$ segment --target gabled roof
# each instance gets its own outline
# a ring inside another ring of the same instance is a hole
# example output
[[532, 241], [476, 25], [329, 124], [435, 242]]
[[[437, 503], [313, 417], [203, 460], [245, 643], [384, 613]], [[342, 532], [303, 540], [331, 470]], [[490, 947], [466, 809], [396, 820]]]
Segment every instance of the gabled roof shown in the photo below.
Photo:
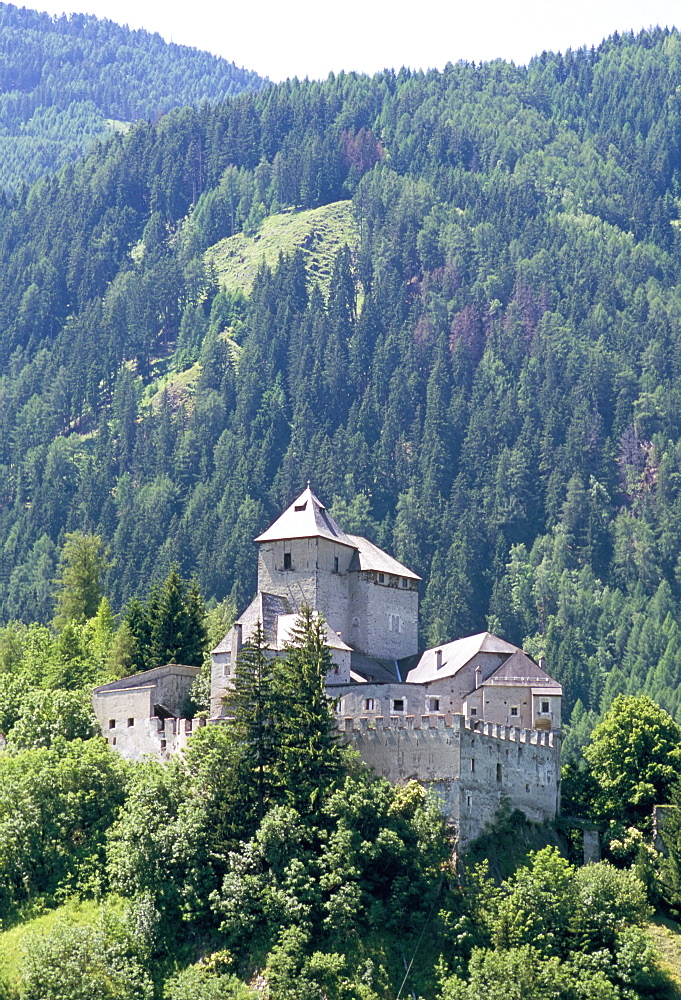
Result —
[[284, 597], [260, 591], [235, 623], [242, 625], [242, 641], [246, 642], [251, 638], [257, 622], [261, 623], [266, 638], [269, 644], [275, 643], [277, 635], [277, 624], [279, 616], [291, 614], [292, 609], [289, 600]]
[[529, 657], [520, 650], [516, 650], [495, 672], [482, 682], [482, 686], [529, 686], [556, 694], [562, 694], [562, 687]]
[[351, 548], [356, 546], [337, 524], [320, 501], [312, 492], [309, 485], [304, 491], [270, 527], [255, 539], [257, 543], [293, 539], [319, 537], [335, 541]]
[[[291, 643], [294, 628], [300, 619], [300, 614], [288, 614], [284, 615], [280, 615], [277, 620], [277, 626], [276, 649], [284, 649], [286, 645]], [[337, 633], [332, 630], [328, 624], [324, 621], [325, 633], [325, 643], [329, 648], [340, 650], [347, 652], [352, 652], [350, 647], [346, 645]]]
[[367, 571], [372, 570], [404, 577], [419, 581], [420, 577], [367, 539], [361, 536], [348, 535], [350, 542], [357, 550], [351, 561], [349, 571]]
[[158, 667], [145, 671], [132, 674], [125, 677], [99, 686], [94, 689], [93, 694], [105, 693], [113, 691], [145, 687], [153, 687], [162, 678], [171, 675], [175, 675], [193, 678], [198, 675], [200, 668], [183, 664], [168, 663]]
[[[409, 671], [407, 678], [408, 683], [427, 683], [434, 680], [455, 675], [478, 653], [484, 653], [508, 656], [518, 651], [517, 647], [488, 632], [473, 635], [424, 651], [416, 667]], [[441, 667], [437, 666], [437, 652], [441, 652]]]

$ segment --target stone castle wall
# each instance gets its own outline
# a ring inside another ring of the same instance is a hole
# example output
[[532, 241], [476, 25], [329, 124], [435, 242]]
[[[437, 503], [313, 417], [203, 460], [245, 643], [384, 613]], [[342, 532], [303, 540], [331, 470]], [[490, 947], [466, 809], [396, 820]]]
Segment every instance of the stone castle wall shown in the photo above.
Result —
[[[377, 572], [348, 571], [355, 550], [320, 537], [260, 543], [258, 561], [258, 590], [287, 598], [293, 610], [299, 610], [305, 602], [319, 611], [333, 630], [348, 644], [369, 656], [384, 659], [398, 659], [415, 654], [418, 649], [418, 589], [410, 581], [408, 587], [402, 587], [402, 578], [385, 573], [381, 582]], [[286, 554], [290, 555], [290, 569], [283, 568]]]
[[363, 571], [350, 573], [350, 633], [346, 641], [352, 646], [370, 656], [382, 659], [398, 659], [414, 655], [418, 650], [418, 590], [411, 586], [405, 588], [401, 586], [402, 578], [385, 573], [381, 582], [376, 571]]
[[115, 730], [108, 730], [103, 733], [108, 743], [115, 748], [120, 755], [129, 760], [140, 760], [147, 756], [152, 756], [161, 760], [167, 760], [185, 748], [190, 737], [200, 728], [206, 725], [206, 719], [168, 719], [164, 720], [154, 717], [136, 719], [133, 727], [126, 727], [125, 719]]
[[533, 821], [540, 822], [554, 819], [560, 807], [560, 739], [557, 733], [546, 733], [491, 724], [467, 725], [462, 715], [409, 717], [344, 719], [344, 739], [358, 751], [366, 764], [392, 783], [401, 784], [413, 779], [434, 790], [441, 800], [444, 812], [456, 828], [460, 849], [482, 832], [486, 824], [492, 821], [503, 799], [507, 798]]
[[[396, 785], [415, 780], [436, 793], [447, 818], [456, 830], [459, 851], [464, 849], [494, 818], [505, 797], [535, 823], [554, 819], [560, 808], [560, 738], [557, 733], [535, 731], [486, 723], [471, 724], [460, 715], [422, 715], [418, 716], [344, 718], [341, 722], [341, 736], [374, 772]], [[185, 748], [193, 733], [206, 724], [206, 720], [140, 718], [129, 727], [126, 718], [117, 719], [115, 728], [103, 730], [105, 738], [124, 758], [138, 760], [149, 755], [165, 761]]]

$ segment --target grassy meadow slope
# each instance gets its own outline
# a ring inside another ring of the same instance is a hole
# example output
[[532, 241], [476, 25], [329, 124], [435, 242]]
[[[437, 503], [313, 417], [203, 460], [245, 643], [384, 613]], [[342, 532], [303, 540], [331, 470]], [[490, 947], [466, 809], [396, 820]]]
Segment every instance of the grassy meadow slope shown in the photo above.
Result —
[[280, 254], [290, 256], [297, 250], [302, 250], [307, 275], [310, 282], [319, 284], [324, 294], [328, 295], [334, 260], [339, 249], [346, 244], [355, 254], [358, 246], [358, 235], [352, 212], [352, 201], [345, 200], [303, 211], [291, 211], [271, 215], [265, 218], [255, 233], [249, 235], [242, 233], [223, 239], [206, 251], [206, 265], [213, 269], [221, 288], [229, 292], [242, 291], [247, 294], [251, 291], [257, 273], [263, 262], [270, 268], [276, 267]]

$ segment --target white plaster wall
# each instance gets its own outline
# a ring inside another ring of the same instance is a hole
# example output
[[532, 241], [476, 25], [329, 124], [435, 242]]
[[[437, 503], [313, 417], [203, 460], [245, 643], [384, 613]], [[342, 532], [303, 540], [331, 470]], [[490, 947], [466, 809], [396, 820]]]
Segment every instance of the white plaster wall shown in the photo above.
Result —
[[133, 727], [106, 731], [105, 738], [108, 744], [114, 747], [125, 759], [140, 760], [147, 756], [152, 756], [161, 760], [167, 760], [185, 748], [189, 739], [205, 722], [201, 720], [171, 719], [163, 721], [152, 717], [141, 720]]
[[[385, 718], [398, 714], [404, 717], [422, 713], [422, 706], [424, 690], [420, 685], [400, 684], [367, 684], [355, 684], [342, 691], [339, 710], [341, 716], [365, 717], [371, 719], [378, 717]], [[395, 700], [402, 700], [405, 709], [398, 713], [394, 707]], [[374, 708], [367, 707], [367, 702], [373, 702]]]
[[[553, 695], [533, 695], [533, 720], [542, 719], [549, 719], [551, 724], [551, 729], [560, 729], [561, 725], [561, 709], [562, 697]], [[549, 701], [549, 711], [548, 715], [541, 712], [541, 703], [545, 701]]]
[[[136, 727], [141, 725], [152, 716], [155, 686], [151, 684], [139, 687], [125, 688], [108, 692], [99, 692], [93, 696], [93, 708], [104, 737], [109, 734], [118, 735], [120, 730], [128, 730], [127, 719], [134, 718]], [[110, 727], [111, 721], [115, 723], [114, 727]]]
[[471, 692], [476, 691], [476, 668], [480, 667], [479, 676], [480, 683], [488, 678], [504, 662], [508, 654], [500, 654], [478, 653], [453, 676], [446, 676], [446, 661], [443, 662], [443, 676], [429, 682], [428, 689], [432, 696], [439, 697], [441, 701], [440, 711], [456, 713], [464, 713], [464, 698]]
[[[482, 717], [484, 721], [488, 721], [525, 728], [533, 728], [534, 721], [531, 688], [526, 686], [507, 686], [491, 686], [482, 688], [483, 694], [483, 708]], [[512, 706], [518, 708], [518, 717], [510, 714]]]

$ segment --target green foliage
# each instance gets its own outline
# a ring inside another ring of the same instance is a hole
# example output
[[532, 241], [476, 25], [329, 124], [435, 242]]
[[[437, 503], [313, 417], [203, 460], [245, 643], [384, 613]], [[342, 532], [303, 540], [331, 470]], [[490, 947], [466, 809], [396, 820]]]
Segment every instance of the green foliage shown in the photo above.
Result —
[[614, 1000], [626, 996], [666, 996], [667, 982], [656, 967], [652, 949], [639, 929], [651, 914], [645, 887], [632, 872], [621, 872], [604, 862], [576, 869], [550, 847], [530, 855], [529, 866], [521, 868], [498, 888], [479, 870], [467, 890], [471, 912], [480, 944], [472, 949], [466, 972], [442, 977], [441, 1000], [479, 1000], [505, 997], [555, 997], [559, 1000]]
[[73, 891], [97, 892], [104, 883], [104, 846], [106, 833], [123, 798], [125, 783], [125, 765], [100, 738], [84, 741], [78, 739], [68, 742], [53, 739], [54, 744], [0, 755], [0, 914], [10, 916], [19, 905], [34, 897], [43, 897], [48, 900]]
[[331, 789], [346, 769], [345, 756], [339, 744], [338, 730], [332, 702], [326, 692], [326, 680], [334, 668], [327, 642], [327, 627], [322, 617], [305, 605], [291, 632], [282, 661], [275, 666], [273, 689], [276, 718], [276, 740], [277, 758], [275, 767], [278, 782], [285, 791], [286, 800], [302, 812], [315, 807], [320, 797]]
[[229, 974], [214, 974], [204, 965], [193, 965], [166, 982], [164, 989], [164, 1000], [252, 1000], [254, 993], [234, 976]]
[[186, 581], [180, 574], [175, 563], [171, 568], [161, 587], [154, 586], [145, 602], [134, 600], [128, 605], [123, 624], [126, 630], [119, 635], [118, 639], [129, 665], [140, 671], [170, 663], [179, 663], [196, 666], [203, 665], [207, 644], [206, 611], [196, 580]]
[[17, 720], [9, 732], [8, 747], [17, 751], [62, 744], [66, 741], [78, 740], [86, 741], [98, 734], [98, 727], [92, 710], [91, 699], [82, 693], [62, 690], [41, 690], [31, 689], [21, 700]]
[[96, 924], [85, 927], [71, 924], [65, 920], [56, 924], [46, 936], [29, 937], [24, 946], [25, 952], [21, 969], [20, 1000], [136, 1000], [152, 1000], [154, 994], [152, 981], [145, 967], [147, 958], [143, 944], [131, 933], [128, 916], [122, 917], [103, 906]]
[[111, 21], [80, 14], [56, 17], [4, 3], [0, 9], [0, 48], [2, 67], [0, 114], [1, 188], [15, 192], [65, 163], [75, 161], [98, 140], [127, 132], [131, 123], [141, 118], [155, 120], [173, 107], [199, 103], [203, 100], [219, 100], [245, 89], [257, 89], [263, 84], [256, 74], [236, 67], [233, 63], [184, 46], [166, 44], [159, 35], [123, 27]]
[[55, 624], [60, 630], [68, 623], [80, 624], [96, 616], [102, 600], [102, 589], [103, 577], [108, 567], [101, 537], [91, 534], [76, 533], [68, 534], [61, 553], [59, 570], [60, 574], [56, 581], [55, 601], [56, 605]]
[[681, 749], [681, 728], [660, 708], [644, 696], [637, 698], [620, 696], [614, 702], [609, 712], [593, 731], [591, 741], [585, 749], [584, 754], [594, 780], [594, 792], [591, 806], [594, 816], [602, 819], [623, 820], [636, 825], [649, 822], [653, 805], [668, 802], [672, 786], [677, 780]]
[[278, 759], [277, 746], [278, 737], [277, 726], [279, 719], [274, 691], [274, 671], [276, 662], [267, 649], [267, 640], [259, 620], [252, 635], [239, 652], [232, 678], [233, 685], [225, 699], [224, 711], [230, 719], [229, 726], [230, 735], [238, 748], [244, 771], [246, 794], [258, 819], [262, 819], [267, 801], [271, 798], [273, 788], [278, 779], [276, 764]]
[[[154, 125], [140, 124], [0, 209], [0, 329], [0, 456], [1, 620], [46, 621], [51, 615], [49, 585], [64, 537], [76, 529], [102, 537], [116, 565], [106, 593], [116, 612], [163, 580], [178, 556], [185, 579], [194, 571], [209, 605], [230, 597], [239, 611], [253, 591], [255, 572], [250, 540], [309, 478], [354, 530], [367, 533], [423, 575], [423, 642], [482, 630], [490, 618], [508, 638], [542, 655], [565, 688], [565, 722], [578, 700], [591, 720], [607, 711], [617, 695], [645, 693], [681, 719], [679, 528], [678, 303], [676, 107], [678, 35], [656, 30], [608, 39], [597, 50], [545, 55], [525, 67], [459, 64], [439, 73], [394, 73], [282, 84], [217, 105], [169, 112]], [[61, 46], [123, 31], [78, 17], [59, 24]], [[149, 637], [139, 636], [126, 615], [138, 649], [121, 634], [122, 670], [147, 666]], [[249, 250], [248, 276], [230, 261], [229, 292], [220, 289], [225, 245]], [[54, 31], [42, 15], [12, 13], [14, 21]]]

